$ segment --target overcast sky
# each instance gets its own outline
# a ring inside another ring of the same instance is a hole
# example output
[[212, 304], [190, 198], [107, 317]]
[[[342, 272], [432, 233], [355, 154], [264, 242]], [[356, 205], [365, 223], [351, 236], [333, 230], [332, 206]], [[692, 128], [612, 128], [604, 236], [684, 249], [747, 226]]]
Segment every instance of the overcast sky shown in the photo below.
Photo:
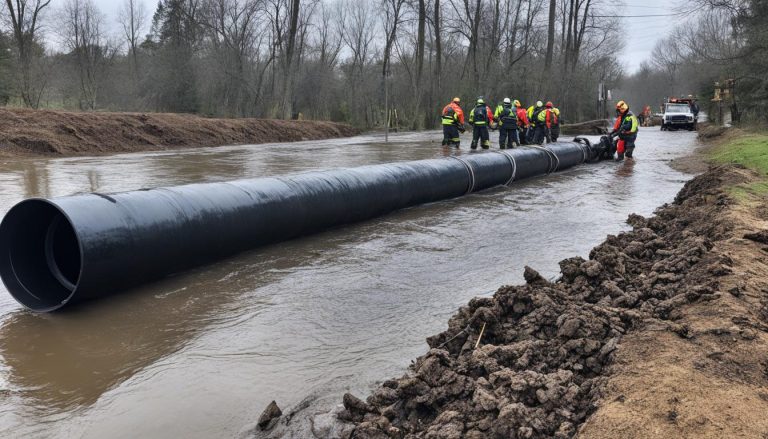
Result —
[[[651, 53], [656, 42], [666, 37], [674, 27], [681, 24], [685, 17], [680, 15], [669, 17], [636, 17], [623, 19], [625, 48], [620, 58], [627, 72], [631, 73], [637, 71], [642, 61], [650, 58]], [[650, 15], [673, 14], [677, 12], [675, 8], [688, 2], [675, 2], [668, 0], [625, 0], [626, 7], [618, 7], [613, 10], [618, 15]]]
[[[641, 61], [649, 58], [655, 43], [660, 39], [664, 38], [673, 27], [679, 24], [682, 17], [646, 17], [624, 18], [624, 33], [623, 39], [625, 47], [620, 57], [628, 74], [635, 71], [639, 68]], [[624, 0], [625, 7], [617, 6], [611, 9], [612, 13], [619, 15], [649, 15], [668, 14], [676, 12], [673, 8], [686, 2], [675, 2], [668, 0]], [[107, 16], [111, 29], [117, 31], [116, 16], [122, 0], [94, 0], [97, 5]], [[140, 0], [145, 4], [149, 20], [154, 12], [157, 5], [157, 0]], [[61, 3], [61, 0], [54, 0], [53, 4]]]

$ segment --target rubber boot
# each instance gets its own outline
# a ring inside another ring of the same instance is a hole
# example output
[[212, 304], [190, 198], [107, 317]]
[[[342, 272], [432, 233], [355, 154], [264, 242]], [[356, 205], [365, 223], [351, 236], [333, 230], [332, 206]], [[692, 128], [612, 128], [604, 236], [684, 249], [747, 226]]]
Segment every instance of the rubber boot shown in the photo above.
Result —
[[623, 161], [624, 159], [624, 153], [619, 153], [616, 158], [615, 160], [618, 161]]
[[507, 147], [503, 144], [501, 144], [500, 147], [501, 150], [505, 150], [506, 148]]
[[631, 159], [633, 156], [634, 146], [630, 146], [629, 148], [628, 146], [626, 153], [626, 157]]
[[470, 147], [472, 150], [476, 150], [477, 148], [477, 143], [476, 141], [472, 141]]

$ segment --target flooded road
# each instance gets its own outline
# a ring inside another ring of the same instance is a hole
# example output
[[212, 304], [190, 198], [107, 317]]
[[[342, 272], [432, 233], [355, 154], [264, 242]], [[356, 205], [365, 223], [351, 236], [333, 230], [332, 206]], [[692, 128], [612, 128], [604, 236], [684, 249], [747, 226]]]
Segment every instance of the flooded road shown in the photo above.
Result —
[[[0, 437], [174, 437], [199, 438], [236, 436], [250, 425], [273, 398], [285, 409], [314, 394], [336, 403], [347, 390], [363, 396], [375, 381], [402, 374], [410, 360], [426, 351], [425, 337], [445, 329], [448, 316], [474, 296], [492, 294], [500, 285], [522, 282], [523, 265], [530, 265], [550, 279], [558, 275], [558, 260], [575, 255], [585, 256], [606, 234], [628, 229], [624, 221], [630, 212], [648, 215], [659, 205], [670, 201], [689, 176], [670, 169], [669, 161], [694, 149], [695, 133], [663, 131], [641, 128], [635, 162], [583, 165], [559, 173], [456, 199], [408, 209], [378, 219], [263, 248], [120, 295], [57, 313], [40, 315], [24, 311], [0, 285]], [[379, 135], [306, 143], [227, 147], [87, 158], [25, 159], [0, 163], [0, 215], [26, 196], [50, 197], [97, 191], [104, 193], [158, 186], [248, 178], [309, 170], [438, 157], [444, 154], [438, 133], [395, 134], [386, 146]]]

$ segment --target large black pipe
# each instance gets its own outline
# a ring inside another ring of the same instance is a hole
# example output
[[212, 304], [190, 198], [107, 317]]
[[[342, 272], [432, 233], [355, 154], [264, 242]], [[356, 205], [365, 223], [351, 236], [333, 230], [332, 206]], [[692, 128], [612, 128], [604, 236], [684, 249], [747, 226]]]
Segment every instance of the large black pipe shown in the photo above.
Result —
[[105, 295], [265, 244], [315, 232], [329, 227], [368, 219], [410, 206], [452, 198], [530, 177], [549, 173], [595, 159], [598, 153], [587, 141], [548, 144], [546, 148], [526, 147], [494, 153], [473, 154], [441, 159], [424, 160], [220, 183], [195, 184], [106, 195], [93, 193], [50, 199], [28, 199], [14, 206], [0, 224], [0, 277], [14, 298], [29, 309], [42, 312], [55, 310], [65, 305]]

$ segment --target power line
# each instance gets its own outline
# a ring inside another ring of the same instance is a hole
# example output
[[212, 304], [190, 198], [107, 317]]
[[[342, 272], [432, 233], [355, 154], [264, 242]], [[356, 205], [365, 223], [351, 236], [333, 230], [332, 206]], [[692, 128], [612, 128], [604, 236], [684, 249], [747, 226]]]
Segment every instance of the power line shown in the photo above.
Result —
[[669, 17], [685, 15], [695, 12], [702, 8], [704, 6], [701, 6], [692, 10], [678, 12], [674, 13], [664, 14], [649, 14], [627, 15], [590, 15], [590, 17], [595, 18], [633, 18], [656, 17]]
[[672, 13], [670, 14], [656, 14], [634, 15], [591, 15], [592, 18], [633, 18], [654, 17], [666, 17], [682, 15], [685, 13]]

